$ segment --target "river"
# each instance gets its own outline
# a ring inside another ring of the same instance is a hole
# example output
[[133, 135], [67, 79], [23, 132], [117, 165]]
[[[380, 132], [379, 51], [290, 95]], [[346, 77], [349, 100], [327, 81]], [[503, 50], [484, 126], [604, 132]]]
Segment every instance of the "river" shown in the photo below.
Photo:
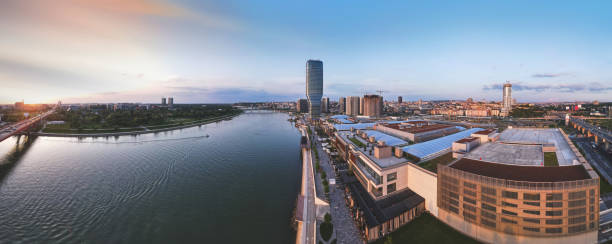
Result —
[[48, 243], [287, 243], [295, 242], [295, 233], [291, 227], [291, 218], [300, 184], [299, 133], [288, 120], [288, 114], [263, 111], [245, 113], [230, 120], [184, 129], [143, 135], [100, 138], [73, 138], [39, 137], [30, 139], [13, 137], [0, 143], [0, 238], [1, 242]]

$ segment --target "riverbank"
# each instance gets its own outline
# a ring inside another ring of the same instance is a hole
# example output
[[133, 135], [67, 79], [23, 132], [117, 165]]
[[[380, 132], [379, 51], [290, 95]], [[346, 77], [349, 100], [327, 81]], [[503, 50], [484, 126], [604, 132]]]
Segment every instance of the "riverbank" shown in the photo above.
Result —
[[[235, 114], [222, 116], [195, 122], [178, 126], [167, 127], [155, 129], [148, 129], [140, 127], [133, 128], [139, 130], [127, 131], [110, 132], [92, 133], [60, 133], [38, 132], [32, 132], [31, 135], [43, 136], [56, 137], [86, 137], [109, 136], [134, 135], [163, 132], [166, 131], [181, 129], [212, 123], [231, 119], [241, 114], [243, 112]], [[161, 127], [159, 126], [153, 126], [156, 127]]]

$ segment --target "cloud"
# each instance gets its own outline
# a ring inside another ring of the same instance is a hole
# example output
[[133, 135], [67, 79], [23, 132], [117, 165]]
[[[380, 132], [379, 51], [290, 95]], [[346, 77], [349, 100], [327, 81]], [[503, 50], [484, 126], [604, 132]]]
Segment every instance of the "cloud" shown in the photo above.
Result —
[[537, 78], [554, 78], [562, 76], [569, 75], [566, 73], [535, 73], [537, 74], [533, 74], [532, 77]]
[[[534, 84], [512, 83], [512, 89], [516, 91], [527, 91], [542, 92], [546, 91], [561, 92], [571, 93], [576, 92], [584, 92], [584, 91], [592, 93], [604, 92], [612, 90], [612, 86], [608, 86], [595, 82], [590, 83], [584, 83], [562, 84], [551, 85], [547, 84]], [[492, 84], [483, 86], [483, 90], [487, 91], [494, 90], [502, 90], [504, 84]]]

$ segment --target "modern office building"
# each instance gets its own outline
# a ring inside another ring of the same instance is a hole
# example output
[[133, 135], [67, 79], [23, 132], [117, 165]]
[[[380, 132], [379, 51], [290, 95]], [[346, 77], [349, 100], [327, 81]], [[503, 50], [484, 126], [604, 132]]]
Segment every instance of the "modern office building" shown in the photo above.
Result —
[[364, 108], [363, 115], [371, 117], [379, 117], [382, 115], [383, 105], [383, 97], [378, 95], [365, 95], [364, 98]]
[[330, 105], [329, 99], [328, 97], [324, 97], [323, 99], [322, 97], [321, 106], [321, 112], [324, 113], [329, 113], [329, 103]]
[[344, 97], [340, 97], [339, 100], [338, 104], [339, 112], [340, 113], [344, 114], [346, 109], [346, 98]]
[[398, 96], [398, 104], [402, 104], [403, 101], [402, 96]]
[[309, 106], [308, 110], [310, 119], [318, 119], [320, 116], [321, 105], [321, 101], [323, 93], [323, 65], [322, 61], [318, 60], [308, 60], [306, 64], [306, 94], [308, 101]]
[[166, 100], [165, 96], [164, 98], [163, 96], [161, 99], [161, 105], [167, 105]]
[[359, 115], [360, 101], [360, 97], [356, 96], [348, 96], [346, 100], [346, 109], [345, 114], [351, 116], [355, 116]]
[[503, 86], [503, 95], [502, 104], [501, 115], [504, 116], [508, 116], [512, 110], [512, 98], [511, 94], [512, 86], [509, 82], [506, 82]]
[[298, 99], [296, 103], [296, 111], [300, 113], [308, 113], [309, 110], [308, 101], [307, 99]]

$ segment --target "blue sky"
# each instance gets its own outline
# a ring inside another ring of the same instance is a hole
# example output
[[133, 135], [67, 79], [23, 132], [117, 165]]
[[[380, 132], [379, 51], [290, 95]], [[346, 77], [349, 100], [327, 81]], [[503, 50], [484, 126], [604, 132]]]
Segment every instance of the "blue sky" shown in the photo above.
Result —
[[5, 89], [0, 90], [0, 104], [23, 99], [27, 102], [52, 102], [60, 99], [66, 102], [157, 102], [161, 96], [174, 96], [177, 103], [192, 103], [287, 100], [304, 97], [305, 63], [310, 57], [324, 61], [324, 95], [335, 99], [339, 96], [357, 95], [382, 89], [389, 101], [402, 94], [404, 100], [429, 99], [473, 99], [501, 100], [500, 84], [507, 80], [516, 85], [513, 94], [518, 101], [560, 101], [589, 100], [612, 101], [612, 3], [608, 1], [573, 2], [555, 1], [276, 1], [207, 1], [99, 0], [25, 1], [9, 0], [0, 5], [0, 81]]

